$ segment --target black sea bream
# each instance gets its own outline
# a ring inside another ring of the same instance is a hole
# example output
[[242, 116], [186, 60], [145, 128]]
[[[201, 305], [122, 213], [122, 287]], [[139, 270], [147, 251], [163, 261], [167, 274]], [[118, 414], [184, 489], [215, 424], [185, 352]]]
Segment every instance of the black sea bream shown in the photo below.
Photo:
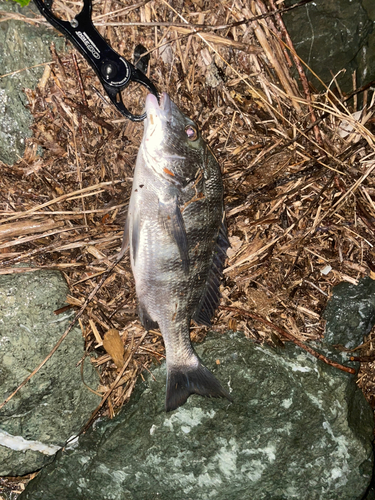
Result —
[[139, 305], [139, 313], [142, 323], [147, 330], [159, 326], [164, 339], [166, 351], [167, 377], [166, 411], [170, 411], [185, 403], [190, 394], [196, 393], [205, 396], [231, 398], [211, 372], [200, 362], [191, 345], [189, 332], [191, 319], [200, 324], [208, 325], [220, 299], [219, 287], [226, 251], [229, 245], [224, 217], [222, 178], [219, 165], [200, 135], [194, 122], [184, 115], [170, 99], [166, 92], [160, 96], [160, 106], [155, 96], [149, 94], [146, 99], [146, 109], [147, 117], [144, 124], [144, 134], [137, 158], [122, 251], [129, 245], [131, 262]]

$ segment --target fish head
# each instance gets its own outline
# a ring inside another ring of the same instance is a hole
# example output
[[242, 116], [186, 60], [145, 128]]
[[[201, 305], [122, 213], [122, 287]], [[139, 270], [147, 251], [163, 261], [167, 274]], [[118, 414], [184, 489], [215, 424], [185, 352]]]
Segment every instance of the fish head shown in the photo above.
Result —
[[146, 99], [146, 118], [144, 124], [144, 132], [142, 144], [147, 162], [157, 175], [179, 184], [186, 184], [195, 176], [203, 157], [206, 146], [196, 125], [192, 120], [182, 113], [165, 92], [160, 97], [159, 102], [153, 94], [149, 94]]

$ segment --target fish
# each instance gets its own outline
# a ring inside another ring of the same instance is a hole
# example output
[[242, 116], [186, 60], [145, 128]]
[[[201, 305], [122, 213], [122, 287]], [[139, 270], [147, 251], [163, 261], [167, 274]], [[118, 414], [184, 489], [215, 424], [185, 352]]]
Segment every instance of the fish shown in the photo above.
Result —
[[220, 301], [220, 284], [229, 243], [224, 213], [223, 186], [219, 164], [203, 139], [195, 123], [180, 110], [166, 92], [157, 98], [150, 93], [146, 98], [146, 116], [143, 136], [137, 157], [122, 246], [121, 255], [130, 248], [130, 259], [138, 301], [138, 313], [145, 330], [160, 328], [165, 343], [167, 375], [165, 409], [171, 411], [184, 404], [191, 394], [232, 399], [215, 376], [206, 368], [193, 349], [190, 339], [190, 325], [192, 319], [198, 324], [210, 326], [212, 317]]

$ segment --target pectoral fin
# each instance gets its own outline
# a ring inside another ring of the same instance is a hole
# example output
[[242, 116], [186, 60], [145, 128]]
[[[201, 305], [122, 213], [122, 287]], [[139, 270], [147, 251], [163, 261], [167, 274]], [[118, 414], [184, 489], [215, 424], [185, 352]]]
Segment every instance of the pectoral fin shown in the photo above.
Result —
[[173, 238], [177, 245], [180, 255], [183, 269], [186, 275], [189, 271], [188, 241], [184, 221], [180, 209], [177, 203], [177, 199], [173, 200], [173, 201], [166, 203], [159, 202], [159, 216], [160, 220], [167, 231]]
[[119, 261], [121, 260], [128, 249], [129, 245], [129, 217], [127, 217], [124, 229], [124, 231], [122, 243], [120, 251], [117, 257], [118, 262]]
[[131, 253], [133, 260], [134, 264], [135, 264], [137, 256], [139, 244], [140, 226], [140, 215], [138, 210], [135, 210], [135, 212], [132, 219], [131, 240]]
[[131, 249], [131, 253], [133, 258], [134, 263], [135, 263], [137, 255], [139, 239], [140, 227], [140, 216], [138, 210], [134, 210], [130, 213], [130, 207], [129, 210], [126, 221], [124, 231], [123, 239], [121, 249], [118, 255], [117, 259], [119, 260], [123, 257], [130, 245]]

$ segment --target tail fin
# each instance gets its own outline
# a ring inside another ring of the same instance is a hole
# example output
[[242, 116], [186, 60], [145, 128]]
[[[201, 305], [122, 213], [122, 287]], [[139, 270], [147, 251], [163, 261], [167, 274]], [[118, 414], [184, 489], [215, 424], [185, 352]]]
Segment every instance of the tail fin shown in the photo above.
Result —
[[197, 366], [181, 367], [174, 367], [168, 370], [167, 381], [166, 406], [166, 411], [172, 411], [185, 403], [190, 395], [195, 393], [207, 397], [222, 397], [232, 401], [232, 399], [228, 392], [223, 389], [220, 383], [212, 373], [202, 364], [199, 361]]

